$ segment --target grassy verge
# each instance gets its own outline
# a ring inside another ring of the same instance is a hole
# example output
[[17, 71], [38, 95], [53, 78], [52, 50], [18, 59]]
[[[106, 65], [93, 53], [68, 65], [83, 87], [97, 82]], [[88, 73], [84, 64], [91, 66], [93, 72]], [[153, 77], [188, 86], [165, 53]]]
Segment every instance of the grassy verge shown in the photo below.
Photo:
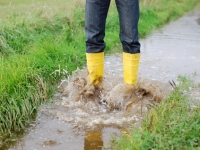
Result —
[[77, 6], [73, 13], [74, 20], [71, 20], [64, 15], [58, 14], [54, 14], [51, 16], [46, 16], [47, 12], [42, 10], [28, 17], [26, 16], [16, 16], [10, 17], [8, 21], [2, 24], [0, 34], [0, 50], [1, 55], [0, 60], [0, 143], [7, 138], [12, 135], [14, 131], [19, 131], [29, 124], [32, 119], [31, 115], [35, 115], [40, 104], [52, 97], [56, 84], [60, 79], [69, 75], [77, 66], [81, 67], [85, 64], [84, 43], [80, 43], [80, 41], [84, 41], [85, 37], [83, 33], [83, 15], [84, 15], [82, 6]]
[[[54, 12], [52, 9], [48, 9], [43, 7], [31, 13], [18, 15], [19, 14], [12, 15], [2, 20], [0, 26], [0, 145], [4, 139], [12, 135], [16, 131], [23, 129], [31, 121], [31, 117], [37, 110], [40, 104], [48, 100], [52, 95], [56, 83], [60, 81], [60, 79], [69, 75], [78, 67], [85, 65], [85, 46], [84, 42], [85, 38], [84, 27], [84, 3], [78, 2], [75, 6], [73, 11], [58, 9]], [[140, 0], [141, 10], [141, 16], [139, 26], [139, 31], [140, 37], [144, 37], [149, 34], [152, 30], [165, 24], [171, 20], [176, 18], [195, 7], [199, 0], [181, 0], [175, 2], [171, 0]], [[118, 44], [120, 44], [118, 36], [119, 32], [118, 17], [114, 4], [112, 4], [107, 21], [106, 29], [106, 39], [107, 45], [106, 52], [112, 52], [113, 49], [120, 49]], [[14, 1], [18, 4], [17, 0]]]
[[190, 89], [193, 85], [191, 84], [191, 80], [185, 77], [180, 77], [180, 84], [170, 96], [160, 104], [154, 108], [152, 108], [146, 119], [144, 121], [140, 129], [134, 127], [130, 135], [124, 135], [119, 139], [113, 141], [113, 149], [133, 150], [160, 149], [164, 150], [171, 149], [200, 149], [200, 116], [199, 118], [200, 110], [199, 106], [192, 108], [190, 105], [191, 97], [187, 97], [184, 93]]

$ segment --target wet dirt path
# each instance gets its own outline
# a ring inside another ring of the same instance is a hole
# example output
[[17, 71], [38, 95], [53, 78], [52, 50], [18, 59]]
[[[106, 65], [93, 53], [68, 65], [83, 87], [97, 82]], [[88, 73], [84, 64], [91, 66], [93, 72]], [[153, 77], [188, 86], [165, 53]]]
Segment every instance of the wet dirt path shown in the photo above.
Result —
[[[136, 122], [141, 119], [141, 116], [133, 115], [126, 116], [126, 114], [120, 112], [112, 113], [107, 117], [103, 111], [96, 116], [101, 116], [101, 118], [95, 117], [97, 111], [94, 112], [89, 110], [84, 111], [77, 105], [83, 105], [78, 102], [73, 105], [63, 97], [60, 93], [55, 93], [55, 100], [59, 104], [55, 104], [42, 106], [36, 121], [28, 130], [24, 136], [18, 139], [17, 144], [14, 141], [14, 145], [9, 145], [9, 149], [22, 150], [61, 150], [65, 149], [70, 150], [84, 150], [101, 149], [102, 146], [109, 142], [111, 135], [117, 135], [122, 132], [126, 132], [124, 124], [128, 124], [130, 122]], [[193, 74], [200, 74], [200, 10], [196, 10], [173, 22], [159, 30], [155, 31], [152, 35], [141, 41], [142, 48], [141, 49], [141, 60], [139, 72], [140, 78], [145, 78], [152, 81], [157, 80], [161, 83], [165, 83], [167, 84], [170, 79], [176, 81], [178, 75]], [[123, 83], [122, 72], [122, 58], [121, 54], [116, 54], [105, 57], [105, 61], [106, 79], [112, 81], [112, 82]], [[94, 105], [87, 104], [88, 109], [93, 108], [97, 109], [100, 113], [99, 107], [90, 107]], [[94, 126], [99, 120], [103, 125], [96, 128]], [[64, 105], [60, 105], [60, 98], [65, 102]], [[196, 79], [200, 82], [200, 77]], [[70, 109], [65, 109], [69, 107], [73, 107]], [[77, 120], [73, 121], [74, 117]]]
[[[153, 79], [167, 82], [169, 80], [176, 80], [178, 75], [192, 74], [193, 72], [199, 73], [200, 71], [200, 16], [200, 10], [196, 10], [193, 12], [189, 13], [183, 17], [175, 21], [156, 31], [151, 35], [144, 39], [140, 41], [142, 46], [141, 49], [141, 57], [140, 68], [139, 72], [141, 77], [146, 77], [150, 79]], [[113, 62], [109, 62], [110, 64], [114, 63], [115, 65], [112, 70], [118, 71], [122, 71], [121, 66], [122, 68], [120, 53], [117, 57], [111, 56]], [[110, 57], [107, 58], [110, 59]]]

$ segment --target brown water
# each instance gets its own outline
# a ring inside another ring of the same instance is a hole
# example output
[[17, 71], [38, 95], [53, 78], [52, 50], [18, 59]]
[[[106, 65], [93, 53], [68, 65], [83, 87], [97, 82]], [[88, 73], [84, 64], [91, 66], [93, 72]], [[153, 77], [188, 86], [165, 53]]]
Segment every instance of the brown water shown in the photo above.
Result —
[[[199, 23], [200, 17], [200, 11], [197, 10], [190, 13], [176, 21], [171, 23], [165, 27], [155, 32], [146, 39], [141, 40], [142, 47], [141, 50], [141, 60], [140, 64], [138, 84], [134, 87], [123, 84], [122, 69], [122, 54], [116, 54], [105, 57], [105, 76], [101, 85], [94, 87], [87, 82], [87, 74], [86, 70], [77, 71], [70, 79], [64, 80], [60, 86], [60, 91], [55, 94], [54, 101], [49, 105], [45, 105], [41, 107], [38, 118], [25, 134], [15, 142], [12, 143], [3, 149], [8, 149], [38, 150], [42, 149], [59, 150], [65, 149], [72, 150], [85, 150], [102, 149], [102, 146], [107, 147], [109, 141], [112, 135], [119, 135], [128, 131], [126, 129], [133, 125], [139, 126], [141, 121], [150, 108], [162, 98], [167, 96], [172, 89], [168, 81], [174, 80], [178, 85], [177, 78], [178, 75], [193, 74], [197, 74], [196, 80], [199, 81], [200, 67], [199, 68], [200, 58], [200, 27]], [[194, 90], [194, 95], [200, 92]]]

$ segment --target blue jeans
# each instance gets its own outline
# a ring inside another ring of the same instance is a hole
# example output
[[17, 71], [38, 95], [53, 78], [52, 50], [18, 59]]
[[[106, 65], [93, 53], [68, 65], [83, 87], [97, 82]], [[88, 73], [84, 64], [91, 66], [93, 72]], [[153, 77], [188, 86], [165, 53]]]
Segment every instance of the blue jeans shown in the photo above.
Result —
[[[106, 45], [105, 41], [104, 43], [105, 29], [106, 19], [108, 11], [110, 4], [110, 0], [86, 0], [85, 21], [86, 43], [86, 53], [94, 53], [103, 52]], [[138, 0], [115, 0], [119, 16], [120, 26], [120, 39], [122, 44], [123, 50], [123, 52], [134, 54], [136, 53], [140, 53], [140, 44], [138, 40], [138, 32], [139, 10], [139, 4]]]

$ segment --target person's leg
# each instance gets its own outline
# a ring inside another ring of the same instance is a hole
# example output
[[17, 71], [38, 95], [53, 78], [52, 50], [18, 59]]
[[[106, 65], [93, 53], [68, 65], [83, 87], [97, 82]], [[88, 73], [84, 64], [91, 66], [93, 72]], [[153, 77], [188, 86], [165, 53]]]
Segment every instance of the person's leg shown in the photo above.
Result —
[[106, 19], [110, 3], [110, 0], [86, 0], [85, 17], [85, 23], [86, 41], [86, 53], [94, 53], [103, 52], [105, 47], [104, 37], [105, 35], [105, 27]]
[[118, 10], [120, 23], [120, 38], [123, 48], [123, 52], [134, 54], [136, 53], [140, 53], [140, 44], [138, 40], [138, 30], [139, 12], [139, 4], [138, 0], [116, 0], [116, 5]]
[[116, 0], [116, 5], [118, 10], [120, 23], [120, 39], [122, 44], [123, 50], [123, 65], [124, 83], [135, 85], [137, 80], [139, 63], [140, 59], [140, 44], [138, 40], [138, 31], [139, 11], [139, 4], [138, 0]]
[[110, 3], [110, 0], [86, 0], [85, 21], [86, 42], [86, 49], [87, 65], [90, 81], [91, 84], [97, 85], [103, 76], [104, 72], [104, 51], [105, 45], [106, 45], [104, 41], [105, 31], [105, 27], [106, 19]]

